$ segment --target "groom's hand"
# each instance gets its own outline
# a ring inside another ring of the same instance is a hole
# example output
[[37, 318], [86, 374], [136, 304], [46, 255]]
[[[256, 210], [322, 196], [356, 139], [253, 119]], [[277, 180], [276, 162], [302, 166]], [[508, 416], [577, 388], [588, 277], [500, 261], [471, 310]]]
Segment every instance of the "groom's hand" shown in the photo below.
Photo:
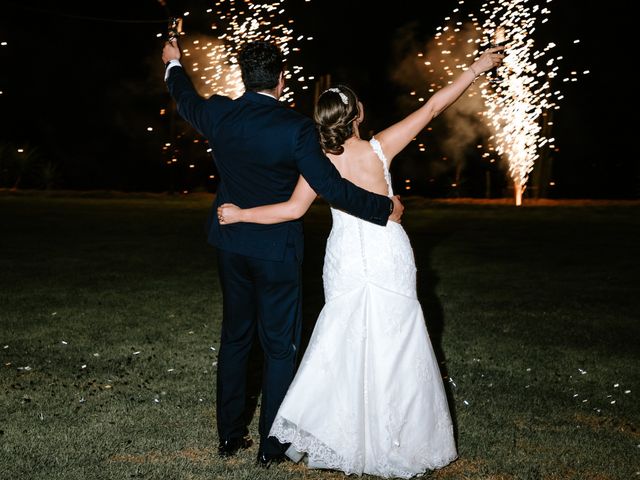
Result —
[[401, 223], [401, 219], [404, 211], [404, 207], [400, 200], [400, 196], [395, 194], [392, 199], [394, 206], [392, 214], [389, 216], [388, 220], [393, 221], [397, 223]]
[[162, 60], [165, 65], [172, 60], [179, 60], [181, 56], [180, 49], [178, 44], [177, 39], [173, 38], [166, 42], [163, 48], [162, 56]]

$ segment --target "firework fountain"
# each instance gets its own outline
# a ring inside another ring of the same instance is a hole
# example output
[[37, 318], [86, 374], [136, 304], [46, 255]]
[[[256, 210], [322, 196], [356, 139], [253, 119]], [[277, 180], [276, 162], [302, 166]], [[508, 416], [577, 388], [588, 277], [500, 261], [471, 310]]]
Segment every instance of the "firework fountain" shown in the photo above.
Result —
[[[487, 144], [477, 146], [487, 150], [482, 156], [493, 162], [493, 153], [497, 153], [508, 166], [509, 175], [513, 183], [516, 205], [521, 205], [528, 178], [542, 147], [555, 149], [554, 138], [542, 129], [542, 121], [549, 110], [560, 108], [558, 103], [563, 97], [560, 91], [552, 87], [554, 79], [559, 76], [559, 66], [562, 56], [553, 57], [551, 53], [556, 45], [551, 42], [537, 49], [533, 37], [537, 24], [546, 24], [551, 10], [531, 0], [490, 0], [481, 5], [478, 16], [470, 12], [463, 17], [464, 0], [460, 0], [450, 16], [445, 18], [445, 24], [438, 28], [433, 40], [427, 45], [426, 54], [418, 53], [418, 61], [426, 67], [425, 75], [429, 82], [430, 93], [451, 82], [456, 72], [467, 68], [481, 51], [503, 40], [507, 47], [503, 64], [468, 90], [467, 96], [452, 107], [453, 114], [462, 108], [466, 110], [478, 104], [477, 100], [480, 96], [485, 102], [476, 112], [490, 132]], [[571, 72], [562, 81], [577, 81], [577, 72]], [[496, 34], [505, 35], [504, 39], [497, 39]], [[545, 6], [552, 1], [546, 0]]]
[[508, 46], [504, 61], [481, 91], [487, 107], [484, 114], [494, 134], [491, 140], [499, 154], [507, 161], [509, 174], [513, 182], [516, 205], [521, 205], [528, 178], [543, 146], [554, 149], [554, 138], [543, 135], [541, 121], [544, 113], [551, 109], [559, 109], [557, 101], [562, 99], [560, 92], [552, 90], [552, 81], [558, 74], [558, 62], [563, 57], [551, 57], [550, 53], [556, 44], [549, 43], [541, 49], [537, 49], [532, 35], [538, 22], [547, 23], [550, 10], [535, 3], [531, 0], [516, 0], [504, 1], [490, 0], [483, 5], [481, 12], [485, 17], [483, 28], [485, 42], [480, 46], [485, 48], [489, 46], [490, 33], [504, 31], [508, 37]]

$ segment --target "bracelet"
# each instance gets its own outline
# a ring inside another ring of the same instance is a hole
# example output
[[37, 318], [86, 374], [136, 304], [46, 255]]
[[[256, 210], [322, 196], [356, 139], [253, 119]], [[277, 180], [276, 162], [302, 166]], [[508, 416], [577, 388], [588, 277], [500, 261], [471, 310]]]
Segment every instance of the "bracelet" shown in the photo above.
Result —
[[474, 81], [478, 76], [478, 74], [473, 68], [471, 64], [469, 67], [469, 71], [470, 69], [474, 75]]

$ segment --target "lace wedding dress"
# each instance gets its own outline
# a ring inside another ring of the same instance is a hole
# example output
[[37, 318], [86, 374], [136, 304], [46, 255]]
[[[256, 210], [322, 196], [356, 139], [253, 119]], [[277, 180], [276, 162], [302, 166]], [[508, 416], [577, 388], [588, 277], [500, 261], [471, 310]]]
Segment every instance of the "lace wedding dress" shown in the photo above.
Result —
[[[416, 267], [409, 239], [400, 224], [389, 222], [385, 228], [366, 222], [339, 210], [332, 209], [333, 226], [327, 242], [323, 275], [326, 303], [319, 317], [300, 367], [280, 408], [270, 432], [282, 442], [292, 444], [287, 453], [295, 462], [304, 458], [310, 467], [341, 470], [346, 473], [408, 478], [446, 465], [457, 457], [450, 415], [442, 380], [425, 325], [425, 321], [416, 293]], [[382, 162], [390, 196], [392, 191], [387, 162], [376, 138], [369, 142]]]

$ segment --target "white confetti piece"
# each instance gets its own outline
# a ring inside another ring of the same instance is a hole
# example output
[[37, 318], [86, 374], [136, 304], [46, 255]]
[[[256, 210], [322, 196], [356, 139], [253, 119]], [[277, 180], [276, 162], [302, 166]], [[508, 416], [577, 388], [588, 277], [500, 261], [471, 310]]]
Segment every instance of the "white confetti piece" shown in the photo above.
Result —
[[81, 367], [81, 369], [86, 369], [87, 365], [85, 364], [84, 363]]
[[138, 351], [136, 351], [132, 353], [134, 354], [132, 355], [138, 355], [142, 352]]
[[31, 369], [33, 368], [29, 366], [26, 366], [22, 367], [17, 367], [18, 370], [29, 371], [33, 370]]
[[613, 385], [614, 388], [618, 388], [619, 386], [619, 384], [617, 383]]
[[63, 340], [60, 342], [64, 345], [68, 345], [68, 342], [64, 340]]
[[463, 400], [463, 403], [467, 406], [469, 406], [469, 402], [467, 400]]
[[156, 398], [155, 397], [153, 401], [156, 403], [160, 403], [160, 399]]
[[213, 361], [215, 362], [212, 362], [212, 366], [214, 367], [217, 366], [218, 362], [217, 361]]
[[171, 368], [166, 371], [168, 372], [172, 372], [176, 369], [173, 368]]
[[93, 353], [94, 358], [95, 357], [99, 357], [100, 356], [99, 353]]
[[616, 402], [616, 400], [613, 400], [609, 403], [611, 404], [615, 404]]
[[625, 390], [624, 393], [627, 394], [631, 393], [631, 390]]
[[588, 374], [587, 373], [587, 371], [580, 368], [578, 368], [579, 373], [582, 375]]
[[56, 316], [57, 314], [57, 312], [53, 312], [52, 311], [51, 316]]
[[193, 332], [192, 330], [187, 333], [190, 335], [194, 334], [194, 330]]
[[216, 349], [213, 345], [212, 347], [211, 345], [210, 350], [215, 351], [216, 351]]
[[3, 349], [8, 349], [9, 347], [9, 345], [5, 345], [4, 344]]
[[82, 397], [79, 399], [79, 403], [85, 403], [86, 401], [84, 397]]
[[527, 368], [526, 371], [529, 372], [531, 371], [531, 368]]

